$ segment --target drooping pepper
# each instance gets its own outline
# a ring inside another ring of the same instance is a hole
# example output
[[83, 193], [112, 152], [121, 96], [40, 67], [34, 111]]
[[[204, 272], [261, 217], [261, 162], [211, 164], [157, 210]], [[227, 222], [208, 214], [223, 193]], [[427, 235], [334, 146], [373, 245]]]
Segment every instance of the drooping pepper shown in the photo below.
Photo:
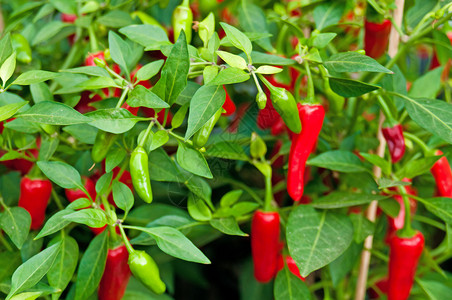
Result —
[[257, 118], [257, 125], [262, 129], [266, 129], [270, 128], [281, 119], [274, 107], [270, 99], [270, 95], [267, 95], [267, 102], [265, 108], [259, 110]]
[[202, 126], [195, 134], [193, 138], [193, 142], [196, 147], [200, 148], [204, 146], [207, 142], [214, 127], [221, 115], [223, 111], [223, 108], [220, 108], [207, 122], [207, 123]]
[[130, 268], [128, 264], [129, 254], [126, 247], [122, 245], [113, 249], [109, 249], [108, 251], [106, 263], [103, 275], [99, 285], [98, 294], [98, 300], [118, 300], [122, 299], [126, 289], [131, 273]]
[[392, 163], [396, 163], [401, 160], [405, 152], [405, 140], [403, 134], [403, 130], [401, 124], [396, 125], [391, 127], [386, 127], [382, 128], [382, 133], [384, 137], [387, 142], [391, 158]]
[[147, 203], [151, 203], [153, 199], [152, 191], [149, 172], [148, 163], [148, 155], [143, 147], [139, 145], [133, 151], [131, 155], [130, 162], [130, 174], [131, 172], [133, 186], [138, 195]]
[[305, 281], [305, 278], [301, 276], [300, 271], [298, 267], [295, 262], [291, 256], [285, 256], [285, 260], [288, 267], [288, 268], [291, 272], [292, 273], [303, 281]]
[[233, 114], [236, 110], [236, 106], [234, 102], [231, 99], [224, 85], [223, 85], [226, 95], [225, 101], [222, 107], [224, 109], [224, 113], [223, 111], [222, 115], [227, 116], [229, 116]]
[[[87, 198], [87, 196], [82, 190], [78, 189], [65, 189], [65, 195], [69, 202], [72, 202], [80, 198]], [[89, 178], [84, 176], [83, 175], [82, 180], [83, 180], [85, 189], [86, 189], [93, 200], [96, 198], [96, 193], [94, 181]]]
[[276, 274], [278, 266], [278, 260], [280, 249], [280, 218], [278, 212], [272, 212], [256, 211], [252, 219], [251, 230], [251, 243], [252, 257], [254, 265], [254, 275], [257, 281], [264, 283], [270, 281]]
[[42, 225], [45, 219], [45, 213], [49, 200], [51, 196], [52, 186], [51, 182], [47, 179], [41, 179], [35, 178], [23, 177], [20, 184], [20, 195], [19, 199], [18, 206], [23, 208], [27, 210], [31, 216], [31, 223], [30, 230], [38, 230]]
[[[446, 157], [442, 157], [436, 162], [430, 170], [435, 180], [438, 192], [441, 197], [447, 197], [452, 198], [452, 170], [450, 165]], [[440, 150], [436, 150], [434, 155], [443, 155], [443, 152]]]
[[161, 280], [159, 270], [157, 265], [150, 255], [143, 251], [133, 250], [129, 254], [128, 264], [133, 275], [139, 280], [148, 288], [152, 291], [157, 294], [163, 294], [166, 289], [165, 283]]
[[391, 20], [385, 20], [381, 23], [374, 23], [366, 20], [364, 26], [365, 30], [364, 39], [364, 48], [366, 55], [376, 59], [382, 56], [385, 52], [388, 45], [389, 40], [389, 36], [391, 29]]
[[287, 185], [288, 192], [294, 201], [300, 201], [303, 195], [304, 185], [304, 174], [306, 161], [314, 148], [319, 134], [321, 130], [325, 114], [323, 106], [316, 104], [318, 105], [299, 105], [298, 108], [300, 121], [301, 119], [302, 129], [301, 133], [293, 135], [291, 147], [289, 154], [289, 159]]
[[92, 149], [91, 156], [94, 162], [97, 163], [101, 162], [106, 156], [109, 150], [116, 140], [117, 136], [118, 135], [100, 130], [99, 130], [96, 136], [94, 144]]
[[390, 243], [388, 283], [389, 283], [388, 290], [388, 300], [404, 300], [408, 299], [413, 282], [417, 267], [418, 261], [422, 253], [424, 246], [424, 237], [421, 232], [417, 232], [414, 236], [407, 238], [402, 238], [395, 235], [391, 238]]
[[189, 0], [183, 0], [182, 5], [177, 6], [173, 13], [172, 18], [172, 25], [174, 32], [174, 42], [178, 40], [181, 30], [184, 30], [186, 37], [187, 43], [190, 44], [192, 36], [192, 32], [193, 14], [190, 8], [189, 4]]

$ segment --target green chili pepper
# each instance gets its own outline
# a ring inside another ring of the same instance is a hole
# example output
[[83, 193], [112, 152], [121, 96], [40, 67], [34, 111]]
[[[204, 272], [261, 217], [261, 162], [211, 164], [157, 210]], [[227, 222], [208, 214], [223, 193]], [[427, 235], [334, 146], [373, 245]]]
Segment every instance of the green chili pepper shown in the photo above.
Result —
[[282, 118], [289, 129], [295, 133], [300, 133], [301, 129], [301, 124], [297, 106], [296, 102], [292, 94], [283, 88], [278, 88], [274, 87], [270, 90], [271, 94], [271, 100], [275, 109]]
[[13, 48], [16, 52], [16, 57], [18, 61], [25, 63], [30, 63], [32, 59], [32, 52], [28, 42], [26, 38], [20, 34], [16, 33], [11, 35], [11, 40]]
[[148, 164], [148, 156], [145, 150], [142, 146], [137, 146], [133, 151], [131, 155], [130, 162], [130, 169], [132, 180], [133, 185], [135, 190], [142, 200], [143, 199], [147, 203], [151, 203], [153, 199]]
[[221, 115], [224, 109], [220, 108], [208, 121], [208, 122], [199, 129], [195, 134], [193, 138], [193, 142], [196, 147], [200, 148], [204, 146], [207, 142], [212, 131], [214, 127]]
[[176, 7], [173, 13], [172, 18], [172, 24], [174, 32], [174, 41], [178, 41], [177, 40], [180, 34], [181, 30], [185, 30], [186, 39], [188, 44], [191, 42], [192, 32], [193, 14], [189, 6], [189, 0], [184, 0], [182, 4]]
[[146, 252], [134, 250], [135, 251], [130, 252], [128, 261], [130, 269], [133, 275], [139, 280], [148, 288], [152, 291], [157, 294], [163, 294], [166, 289], [165, 283], [161, 280], [158, 267], [154, 260]]
[[99, 131], [96, 136], [95, 142], [92, 149], [91, 155], [94, 162], [97, 163], [101, 162], [106, 156], [110, 148], [114, 143], [116, 141], [117, 135], [107, 132], [103, 131]]

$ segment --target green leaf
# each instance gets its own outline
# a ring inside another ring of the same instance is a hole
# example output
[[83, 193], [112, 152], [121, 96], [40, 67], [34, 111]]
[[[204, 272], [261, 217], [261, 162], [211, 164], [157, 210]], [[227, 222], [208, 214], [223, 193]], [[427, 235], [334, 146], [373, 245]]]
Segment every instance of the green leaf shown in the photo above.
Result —
[[221, 207], [229, 207], [234, 204], [239, 200], [243, 193], [243, 190], [234, 190], [228, 192], [224, 195], [222, 197], [220, 200], [220, 203]]
[[221, 27], [222, 27], [226, 34], [226, 35], [233, 46], [241, 50], [247, 54], [248, 56], [251, 55], [252, 47], [252, 45], [250, 40], [244, 33], [240, 31], [236, 28], [230, 25], [223, 22], [220, 22]]
[[56, 21], [51, 21], [42, 26], [38, 32], [36, 34], [32, 42], [32, 46], [36, 46], [38, 44], [49, 40], [63, 30], [63, 28], [70, 26], [70, 24], [55, 20]]
[[101, 195], [106, 193], [111, 183], [113, 177], [113, 173], [111, 172], [109, 172], [104, 174], [97, 180], [95, 188], [96, 189], [96, 193]]
[[204, 85], [196, 91], [190, 103], [190, 108], [188, 120], [188, 127], [185, 136], [185, 140], [187, 140], [207, 122], [220, 108], [224, 103], [226, 95], [224, 90], [221, 85], [213, 86], [206, 86]]
[[277, 67], [270, 66], [266, 65], [258, 67], [256, 71], [254, 72], [261, 74], [274, 74], [279, 73], [283, 70], [281, 68]]
[[[93, 201], [88, 199], [89, 198], [80, 198], [70, 203], [66, 208], [66, 210], [74, 210], [91, 207], [93, 203]], [[69, 211], [68, 214], [70, 213]]]
[[117, 181], [114, 181], [112, 185], [113, 197], [114, 201], [118, 208], [122, 209], [127, 214], [133, 206], [134, 204], [134, 199], [133, 194], [129, 187], [125, 184], [121, 182]]
[[402, 168], [397, 171], [397, 177], [402, 178], [413, 178], [429, 171], [431, 168], [440, 157], [438, 156], [433, 156], [429, 157], [426, 157], [415, 160], [412, 160], [405, 164]]
[[11, 40], [11, 36], [10, 32], [8, 32], [1, 38], [0, 43], [0, 64], [3, 64], [6, 59], [13, 53], [13, 49]]
[[248, 161], [248, 157], [241, 145], [236, 143], [230, 142], [220, 142], [212, 145], [207, 148], [205, 155], [225, 159]]
[[62, 162], [54, 161], [38, 161], [37, 165], [46, 176], [55, 183], [63, 188], [68, 189], [76, 188], [83, 189], [83, 186], [79, 172], [75, 168], [68, 164]]
[[361, 152], [359, 154], [372, 164], [377, 166], [381, 168], [383, 173], [387, 175], [390, 175], [391, 173], [391, 165], [388, 161], [377, 155]]
[[414, 81], [411, 88], [408, 93], [409, 97], [422, 98], [427, 98], [434, 99], [438, 93], [441, 88], [441, 75], [444, 69], [443, 67], [439, 67], [432, 70], [428, 72]]
[[330, 2], [321, 4], [316, 6], [313, 13], [314, 20], [316, 25], [316, 29], [321, 30], [329, 26], [337, 24], [340, 20], [342, 16], [345, 9], [345, 3], [340, 1], [336, 1], [334, 2]]
[[14, 115], [23, 107], [28, 104], [28, 101], [22, 101], [24, 102], [20, 102], [8, 104], [0, 106], [0, 122], [6, 120], [10, 118]]
[[164, 30], [160, 27], [152, 25], [145, 24], [143, 25], [131, 25], [120, 29], [119, 32], [127, 36], [131, 40], [145, 47], [145, 51], [154, 50], [160, 50], [160, 47], [164, 45], [171, 45], [168, 39], [168, 37]]
[[275, 65], [280, 66], [291, 65], [296, 64], [294, 60], [276, 55], [273, 55], [256, 51], [252, 51], [251, 56], [252, 61], [254, 66], [255, 65], [263, 64], [266, 65]]
[[318, 199], [315, 199], [311, 205], [316, 208], [325, 209], [334, 209], [338, 208], [354, 206], [358, 205], [367, 204], [373, 201], [377, 201], [386, 199], [389, 197], [380, 195], [368, 194], [356, 193], [348, 192], [336, 191], [329, 194]]
[[61, 75], [60, 74], [47, 71], [39, 70], [31, 70], [33, 71], [28, 71], [21, 74], [16, 78], [12, 84], [19, 85], [28, 85], [32, 84], [46, 81], [57, 77]]
[[425, 199], [426, 202], [422, 202], [428, 210], [435, 215], [441, 219], [445, 222], [450, 225], [452, 224], [452, 203], [451, 198], [440, 197], [436, 198]]
[[102, 77], [110, 77], [110, 74], [104, 69], [100, 67], [96, 66], [81, 66], [83, 67], [78, 67], [69, 69], [61, 70], [63, 72], [74, 73], [79, 74], [83, 74], [91, 76]]
[[[68, 208], [60, 211], [51, 216], [44, 225], [40, 232], [39, 233], [35, 238], [35, 240], [52, 234], [64, 228], [71, 223], [71, 221], [64, 218], [64, 216], [68, 215], [74, 212], [73, 210]], [[90, 201], [89, 206], [93, 203]], [[79, 199], [74, 202], [72, 203], [74, 203], [81, 199]], [[77, 208], [72, 208], [75, 209]]]
[[108, 27], [115, 28], [120, 28], [126, 26], [127, 26], [133, 23], [133, 21], [131, 17], [127, 12], [119, 10], [113, 10], [109, 11], [105, 14], [99, 17], [96, 21], [99, 23]]
[[99, 77], [94, 77], [87, 80], [81, 82], [75, 85], [74, 88], [76, 88], [81, 91], [86, 90], [91, 90], [107, 88], [111, 87], [120, 88], [122, 87], [116, 83], [112, 78], [108, 77], [98, 76]]
[[331, 72], [341, 73], [342, 72], [380, 72], [390, 74], [394, 72], [386, 68], [381, 65], [374, 59], [356, 52], [346, 52], [342, 53], [333, 54], [328, 60], [329, 61], [324, 62], [324, 66]]
[[24, 263], [18, 268], [17, 268], [12, 277], [11, 285], [11, 289], [6, 299], [9, 300], [13, 296], [19, 292], [26, 290], [32, 287], [38, 283], [44, 276], [46, 274], [53, 264], [57, 255], [60, 251], [61, 243], [56, 244], [47, 248], [31, 258]]
[[239, 83], [246, 81], [250, 78], [250, 77], [249, 73], [237, 68], [230, 67], [221, 71], [213, 80], [209, 81], [208, 85], [221, 85]]
[[137, 71], [136, 76], [137, 82], [148, 80], [153, 77], [159, 72], [163, 65], [164, 61], [165, 60], [160, 60], [154, 61], [145, 65]]
[[245, 60], [240, 56], [223, 51], [216, 51], [216, 52], [229, 66], [243, 70], [247, 69], [247, 64]]
[[159, 97], [151, 91], [145, 88], [144, 86], [138, 85], [130, 93], [127, 102], [131, 107], [136, 107], [161, 108], [169, 108], [170, 106]]
[[[242, 0], [238, 8], [238, 14], [239, 22], [241, 26], [244, 30], [248, 32], [252, 32], [262, 34], [269, 34], [267, 19], [265, 15], [263, 10], [258, 6], [253, 4], [250, 1]], [[261, 39], [256, 40], [255, 43], [257, 44], [265, 50], [269, 52], [273, 52], [274, 50], [269, 37], [266, 37]]]
[[165, 100], [171, 105], [176, 102], [179, 95], [184, 89], [187, 85], [187, 78], [189, 70], [190, 65], [189, 56], [186, 38], [185, 33], [181, 33], [178, 39], [172, 48], [170, 54], [167, 59], [163, 68], [162, 73], [164, 73], [165, 80]]
[[357, 244], [352, 242], [347, 250], [340, 256], [329, 264], [329, 269], [331, 277], [333, 283], [333, 287], [336, 287], [354, 267], [359, 259], [362, 248], [362, 245]]
[[14, 207], [10, 208], [6, 208], [0, 216], [0, 228], [9, 236], [11, 240], [18, 249], [20, 249], [27, 238], [31, 222], [31, 218], [29, 213], [25, 209], [21, 207]]
[[193, 262], [206, 264], [210, 264], [210, 260], [186, 237], [182, 233], [176, 229], [170, 227], [164, 226], [159, 227], [147, 228], [131, 226], [127, 226], [127, 228], [133, 229], [145, 232], [153, 237], [156, 241], [159, 248], [164, 252], [174, 257], [184, 260]]
[[445, 140], [449, 143], [452, 143], [452, 104], [437, 100], [418, 98], [414, 98], [404, 97], [405, 106], [410, 117], [421, 127]]
[[85, 114], [90, 118], [91, 122], [89, 124], [102, 130], [108, 132], [116, 134], [120, 134], [129, 131], [137, 122], [147, 120], [144, 118], [135, 116], [130, 112], [126, 109], [122, 108], [112, 108], [108, 109], [101, 109]]
[[176, 166], [174, 162], [162, 148], [159, 148], [149, 153], [149, 161], [148, 159], [151, 180], [160, 181], [179, 182], [183, 182], [184, 178]]
[[368, 171], [360, 160], [356, 155], [351, 152], [338, 150], [331, 151], [325, 152], [313, 158], [308, 160], [307, 164], [332, 170], [347, 173], [360, 172], [364, 172]]
[[17, 251], [12, 252], [6, 251], [4, 251], [0, 253], [0, 282], [4, 281], [6, 278], [10, 278], [14, 271], [20, 266], [22, 262], [20, 253]]
[[77, 280], [75, 284], [75, 300], [83, 300], [88, 298], [97, 289], [104, 271], [107, 257], [108, 247], [108, 237], [107, 230], [106, 230], [94, 238], [90, 243], [80, 262], [77, 275]]
[[350, 220], [352, 221], [354, 229], [354, 241], [359, 244], [363, 242], [369, 235], [373, 235], [374, 233], [375, 228], [375, 224], [367, 219], [363, 214], [350, 214]]
[[198, 221], [208, 221], [212, 219], [212, 214], [209, 208], [203, 199], [191, 193], [190, 192], [187, 203], [187, 208], [189, 213], [192, 218]]
[[74, 222], [84, 224], [90, 227], [96, 228], [100, 228], [106, 225], [107, 223], [105, 212], [99, 209], [89, 208], [91, 209], [85, 209], [77, 211], [67, 215], [63, 216], [63, 220], [64, 219]]
[[449, 298], [452, 292], [452, 287], [448, 284], [451, 277], [447, 277], [448, 282], [444, 282], [428, 279], [421, 279], [417, 280], [417, 282], [425, 293], [427, 294], [429, 300], [436, 300], [447, 299]]
[[376, 85], [372, 85], [360, 81], [348, 79], [333, 77], [329, 77], [329, 81], [331, 89], [336, 93], [341, 96], [346, 97], [357, 97], [375, 90], [380, 89], [380, 87]]
[[47, 101], [43, 101], [36, 104], [26, 111], [16, 116], [21, 117], [28, 121], [33, 122], [45, 124], [56, 125], [67, 125], [87, 123], [91, 121], [88, 117], [84, 116], [74, 109], [62, 103]]
[[38, 83], [32, 84], [30, 86], [30, 92], [31, 92], [34, 103], [38, 103], [44, 101], [54, 101], [54, 99], [49, 87], [46, 83], [42, 82]]
[[78, 124], [76, 125], [71, 125], [63, 127], [62, 129], [78, 140], [83, 143], [90, 144], [94, 144], [98, 129], [94, 127], [87, 124]]
[[181, 142], [178, 143], [177, 157], [177, 161], [180, 166], [184, 169], [196, 175], [208, 178], [213, 178], [212, 174], [206, 161], [203, 155], [199, 151], [188, 146]]
[[[68, 235], [64, 234], [65, 235], [58, 236], [50, 243], [54, 242], [61, 241], [61, 250], [56, 257], [55, 262], [49, 270], [47, 274], [47, 278], [50, 286], [64, 291], [68, 284], [69, 284], [76, 269], [78, 261], [79, 251], [78, 245], [76, 240]], [[57, 294], [61, 295], [61, 292]]]
[[105, 164], [105, 170], [107, 173], [110, 172], [116, 167], [124, 160], [127, 155], [127, 151], [126, 150], [122, 148], [116, 147], [117, 148], [112, 148], [108, 153], [106, 157]]
[[353, 238], [353, 226], [350, 220], [347, 216], [341, 214], [322, 212], [318, 212], [310, 206], [302, 205], [297, 207], [290, 213], [286, 231], [287, 241], [290, 254], [300, 269], [301, 276], [305, 277], [314, 271], [328, 264], [342, 254], [349, 246]]
[[109, 31], [108, 39], [111, 56], [112, 60], [120, 66], [121, 70], [125, 70], [127, 74], [127, 77], [129, 77], [129, 71], [127, 62], [128, 58], [131, 54], [131, 50], [129, 46], [119, 35], [112, 31]]
[[288, 268], [284, 267], [277, 275], [274, 284], [274, 294], [275, 300], [302, 300], [300, 299], [308, 300], [312, 299], [311, 295], [307, 286], [302, 280], [290, 272]]
[[336, 33], [318, 33], [316, 34], [312, 34], [310, 41], [313, 47], [319, 49], [321, 49], [327, 46], [337, 35]]
[[7, 58], [1, 66], [0, 69], [0, 78], [2, 79], [3, 85], [4, 86], [6, 86], [6, 83], [10, 78], [13, 74], [16, 66], [16, 54], [14, 51], [12, 55]]
[[229, 217], [225, 218], [211, 219], [209, 222], [211, 226], [223, 233], [228, 235], [247, 236], [249, 235], [245, 233], [240, 229], [240, 228], [235, 218], [231, 217]]
[[409, 182], [401, 181], [396, 181], [386, 178], [383, 177], [378, 180], [379, 189], [383, 189], [391, 187], [404, 186], [409, 186], [410, 184]]
[[150, 152], [158, 148], [159, 148], [168, 142], [169, 138], [168, 132], [164, 130], [160, 130], [156, 132], [155, 133], [151, 132], [148, 137], [146, 144], [147, 152]]

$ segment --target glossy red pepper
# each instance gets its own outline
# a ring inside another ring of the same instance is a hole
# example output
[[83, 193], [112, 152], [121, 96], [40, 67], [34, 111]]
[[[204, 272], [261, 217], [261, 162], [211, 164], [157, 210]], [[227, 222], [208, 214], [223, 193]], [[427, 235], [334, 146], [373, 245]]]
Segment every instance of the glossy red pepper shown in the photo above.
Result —
[[275, 275], [277, 271], [280, 248], [280, 218], [278, 212], [270, 212], [256, 211], [253, 217], [251, 227], [251, 247], [254, 266], [254, 275], [257, 281], [264, 283], [270, 281]]
[[382, 132], [384, 137], [387, 142], [391, 158], [392, 163], [396, 163], [401, 160], [405, 152], [405, 140], [403, 134], [403, 130], [401, 124], [394, 125], [396, 126], [382, 128]]
[[300, 119], [302, 124], [302, 131], [298, 134], [293, 135], [291, 147], [289, 155], [288, 175], [287, 182], [287, 191], [294, 201], [300, 201], [303, 195], [304, 185], [304, 174], [306, 162], [310, 154], [315, 148], [318, 136], [321, 130], [325, 114], [324, 108], [320, 105], [298, 105]]
[[38, 230], [42, 225], [45, 219], [45, 213], [47, 205], [51, 196], [52, 186], [51, 182], [47, 179], [32, 179], [27, 177], [23, 177], [20, 184], [20, 195], [19, 199], [18, 206], [24, 208], [30, 213], [31, 217], [31, 224], [30, 228], [33, 230]]
[[280, 254], [278, 258], [278, 272], [284, 268], [284, 264], [286, 264], [290, 272], [299, 278], [303, 281], [305, 281], [305, 278], [301, 276], [299, 269], [295, 262], [291, 256], [285, 255]]
[[224, 90], [226, 94], [226, 98], [224, 103], [222, 107], [225, 111], [222, 115], [227, 116], [229, 116], [233, 114], [236, 110], [236, 106], [234, 102], [231, 99], [224, 85], [223, 86]]
[[[87, 198], [86, 194], [83, 191], [79, 189], [65, 189], [65, 195], [69, 202], [72, 202], [80, 198]], [[83, 176], [82, 179], [84, 186], [94, 201], [95, 197], [96, 199], [96, 193], [95, 186], [94, 182], [90, 178]]]
[[382, 56], [385, 52], [388, 45], [389, 40], [389, 36], [391, 29], [391, 23], [389, 20], [385, 20], [381, 23], [376, 23], [370, 22], [366, 20], [364, 26], [365, 30], [364, 37], [364, 49], [367, 56], [374, 58], [378, 58]]
[[388, 289], [388, 300], [404, 300], [408, 299], [411, 290], [419, 259], [422, 253], [424, 246], [424, 237], [421, 232], [417, 232], [413, 237], [407, 238], [402, 238], [395, 235], [391, 238], [390, 242], [389, 265], [388, 280], [389, 284]]
[[98, 300], [121, 300], [125, 292], [131, 273], [128, 263], [129, 254], [126, 247], [123, 245], [113, 249], [109, 249], [108, 251], [106, 263], [103, 275], [99, 285], [98, 294]]
[[85, 62], [84, 61], [85, 66], [96, 66], [95, 62], [94, 61], [95, 58], [98, 58], [105, 61], [105, 58], [104, 51], [100, 51], [95, 53], [90, 54], [86, 57]]
[[[439, 196], [452, 198], [452, 170], [447, 158], [443, 157], [436, 162], [430, 170], [435, 180]], [[443, 152], [440, 150], [436, 150], [434, 155], [443, 155]]]

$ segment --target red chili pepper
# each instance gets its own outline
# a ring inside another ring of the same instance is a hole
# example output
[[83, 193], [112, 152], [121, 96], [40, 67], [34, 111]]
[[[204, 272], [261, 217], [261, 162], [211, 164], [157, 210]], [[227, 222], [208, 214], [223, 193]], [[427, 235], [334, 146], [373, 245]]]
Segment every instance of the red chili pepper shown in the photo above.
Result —
[[234, 102], [231, 99], [224, 85], [223, 86], [224, 90], [226, 94], [226, 98], [224, 103], [222, 107], [225, 111], [222, 115], [227, 116], [229, 116], [233, 114], [236, 110], [236, 106]]
[[[80, 198], [87, 198], [86, 194], [81, 190], [79, 189], [65, 189], [65, 195], [69, 202], [72, 202]], [[93, 181], [89, 178], [84, 176], [82, 178], [84, 185], [84, 186], [94, 201], [95, 197], [96, 199], [96, 194], [95, 185]]]
[[381, 23], [376, 23], [370, 22], [366, 20], [364, 26], [365, 30], [364, 39], [364, 49], [367, 55], [373, 58], [378, 58], [384, 54], [388, 45], [390, 31], [391, 29], [391, 23], [389, 20], [385, 20]]
[[270, 128], [281, 119], [281, 118], [274, 107], [273, 106], [268, 89], [266, 89], [267, 99], [267, 103], [264, 109], [259, 110], [257, 118], [257, 125], [262, 129], [266, 129]]
[[32, 179], [27, 177], [23, 177], [20, 184], [20, 194], [18, 206], [24, 208], [30, 213], [31, 217], [31, 224], [30, 228], [33, 230], [39, 229], [42, 225], [45, 219], [45, 211], [49, 201], [51, 195], [52, 187], [51, 182], [47, 179]]
[[418, 261], [422, 253], [424, 246], [424, 237], [421, 232], [417, 232], [413, 237], [407, 238], [402, 238], [397, 236], [393, 236], [390, 242], [389, 265], [388, 280], [389, 284], [388, 289], [388, 300], [404, 300], [408, 299], [413, 282], [417, 267]]
[[[436, 162], [430, 170], [435, 180], [439, 195], [442, 197], [447, 197], [452, 198], [452, 170], [450, 165], [446, 157], [442, 157]], [[440, 150], [435, 151], [435, 155], [443, 155], [443, 152]]]
[[129, 254], [126, 247], [123, 245], [113, 249], [109, 249], [108, 252], [106, 263], [103, 275], [99, 285], [98, 294], [98, 300], [118, 300], [122, 299], [126, 289], [131, 273], [128, 263]]
[[105, 56], [103, 51], [98, 51], [100, 52], [93, 53], [88, 55], [85, 60], [85, 66], [96, 66], [95, 62], [94, 61], [95, 58], [98, 58], [105, 61]]
[[394, 125], [396, 126], [382, 128], [382, 132], [384, 137], [387, 142], [391, 158], [392, 163], [396, 163], [401, 160], [405, 152], [405, 140], [403, 134], [403, 130], [401, 124]]
[[[19, 158], [17, 159], [7, 160], [0, 162], [2, 164], [8, 168], [20, 172], [22, 176], [23, 176], [29, 172], [33, 166], [33, 162], [29, 160], [23, 158]], [[37, 148], [27, 150], [25, 153], [26, 156], [30, 157], [29, 152], [36, 160], [37, 158], [39, 153], [39, 149], [41, 144], [40, 136], [36, 140]], [[9, 122], [15, 119], [16, 118], [12, 118], [8, 120], [5, 122]], [[2, 151], [1, 150], [0, 154], [6, 153]], [[2, 130], [0, 133], [4, 132]]]
[[295, 262], [291, 256], [287, 256], [285, 257], [286, 263], [289, 269], [292, 273], [303, 281], [305, 281], [305, 278], [301, 276], [300, 271], [298, 267]]
[[62, 12], [61, 17], [62, 22], [67, 23], [74, 23], [76, 21], [77, 17], [77, 15], [73, 14], [67, 14], [63, 13]]
[[246, 114], [248, 110], [251, 105], [250, 103], [241, 103], [239, 106], [235, 115], [227, 130], [234, 133], [237, 132], [239, 126], [242, 120]]
[[256, 211], [253, 217], [251, 227], [251, 244], [252, 256], [254, 264], [254, 275], [257, 281], [264, 283], [269, 281], [273, 278], [277, 271], [278, 263], [278, 258], [280, 250], [280, 218], [278, 212], [270, 212]]
[[289, 155], [289, 163], [287, 183], [287, 191], [294, 201], [300, 201], [303, 195], [304, 185], [304, 174], [306, 161], [315, 147], [318, 136], [321, 130], [325, 114], [324, 108], [320, 105], [299, 105], [298, 106], [300, 118], [302, 125], [302, 131], [298, 134], [293, 134], [293, 138]]

